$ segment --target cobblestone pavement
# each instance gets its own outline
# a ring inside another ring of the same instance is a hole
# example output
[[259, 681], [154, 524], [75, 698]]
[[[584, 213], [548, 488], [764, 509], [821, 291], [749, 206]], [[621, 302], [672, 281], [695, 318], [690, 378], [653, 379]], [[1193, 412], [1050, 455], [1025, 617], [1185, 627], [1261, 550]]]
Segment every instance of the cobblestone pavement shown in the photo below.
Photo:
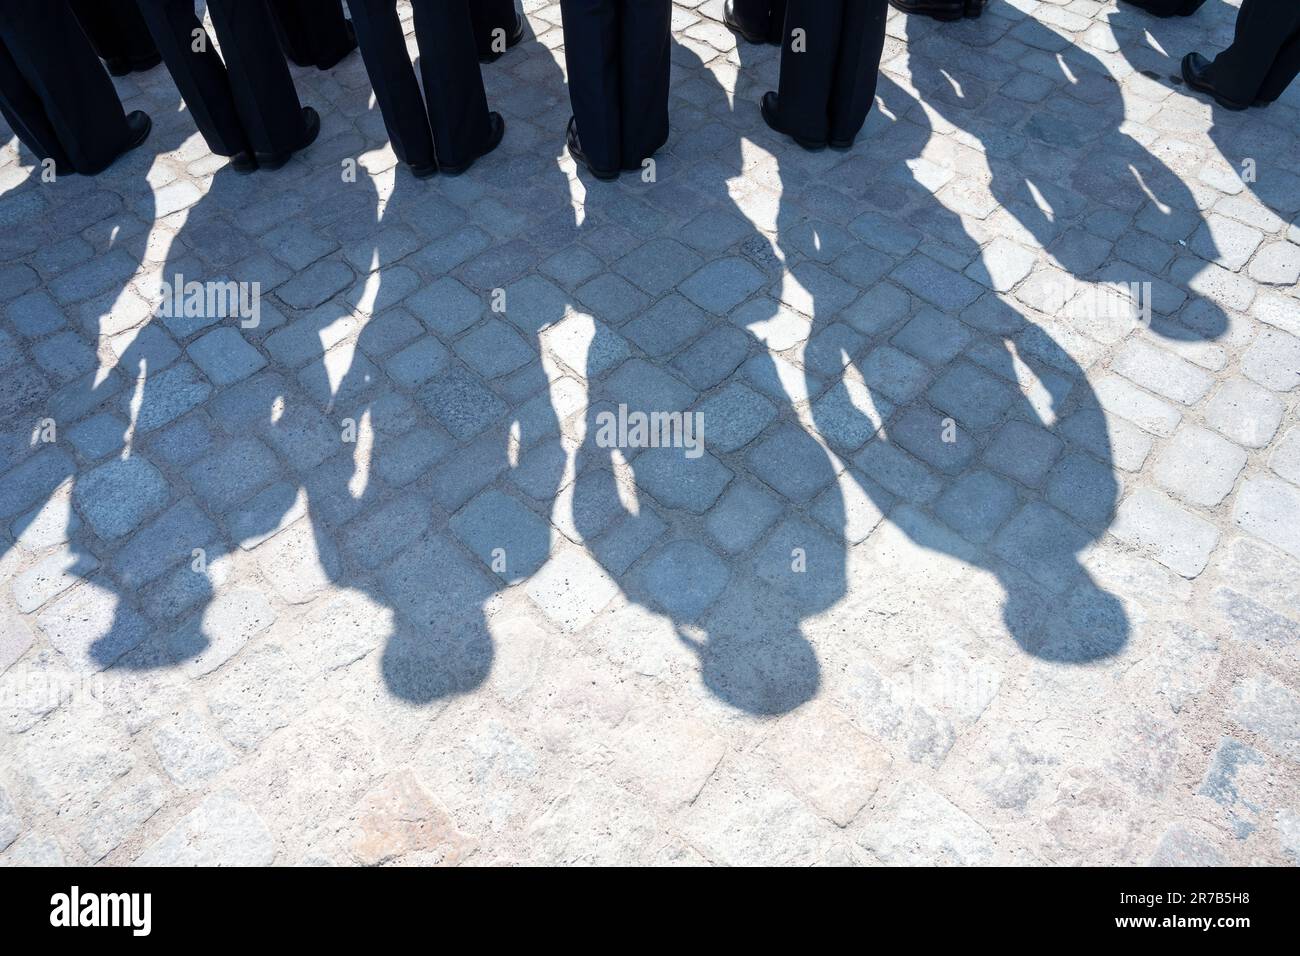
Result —
[[[1300, 88], [1271, 109], [1227, 114], [1171, 80], [1184, 51], [1225, 46], [1236, 10], [1214, 1], [1191, 20], [1159, 21], [1113, 2], [996, 0], [982, 20], [950, 24], [892, 15], [878, 106], [854, 151], [807, 154], [764, 128], [755, 104], [776, 79], [777, 51], [735, 44], [715, 0], [676, 3], [672, 139], [649, 176], [604, 186], [579, 175], [562, 148], [568, 110], [558, 3], [526, 0], [529, 40], [485, 72], [491, 100], [510, 123], [504, 147], [465, 176], [420, 182], [397, 168], [357, 56], [328, 74], [295, 70], [302, 98], [323, 114], [322, 139], [280, 173], [240, 178], [205, 150], [164, 70], [118, 82], [126, 105], [154, 115], [151, 143], [100, 177], [47, 183], [12, 143], [0, 155], [0, 861], [91, 863], [1290, 863], [1300, 862], [1300, 431], [1295, 424], [1300, 381]], [[620, 404], [630, 411], [702, 411], [706, 451], [606, 446], [597, 427]], [[259, 322], [156, 309], [161, 283], [260, 282]]]

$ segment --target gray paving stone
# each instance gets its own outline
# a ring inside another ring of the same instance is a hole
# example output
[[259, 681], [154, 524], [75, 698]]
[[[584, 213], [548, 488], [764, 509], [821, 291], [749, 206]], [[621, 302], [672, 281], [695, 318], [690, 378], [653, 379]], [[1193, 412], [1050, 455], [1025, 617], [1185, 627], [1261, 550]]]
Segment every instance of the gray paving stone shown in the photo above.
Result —
[[992, 548], [1001, 557], [1053, 592], [1062, 593], [1076, 582], [1081, 572], [1078, 555], [1090, 542], [1091, 537], [1056, 510], [1040, 502], [1030, 502], [1022, 507], [994, 538]]
[[736, 257], [713, 259], [692, 276], [680, 284], [680, 292], [702, 309], [714, 315], [725, 315], [759, 289], [766, 283], [766, 277], [744, 259]]
[[78, 836], [78, 843], [91, 862], [98, 862], [126, 841], [143, 823], [164, 806], [169, 795], [166, 785], [161, 778], [153, 774], [148, 774], [103, 801], [97, 811]]
[[942, 481], [925, 465], [902, 450], [885, 436], [869, 443], [852, 459], [855, 465], [891, 492], [907, 500], [920, 504], [927, 503], [939, 495], [943, 487]]
[[221, 790], [211, 794], [136, 859], [136, 864], [142, 866], [202, 866], [225, 865], [265, 866], [273, 862], [277, 853], [275, 839], [265, 823], [255, 810], [230, 790]]
[[112, 460], [87, 473], [76, 485], [73, 494], [77, 506], [97, 535], [107, 539], [116, 539], [134, 530], [146, 519], [163, 508], [169, 496], [169, 486], [159, 470], [143, 458], [133, 456], [128, 458]]
[[929, 370], [921, 363], [887, 344], [873, 349], [866, 357], [860, 367], [863, 379], [870, 389], [882, 393], [894, 403], [901, 404], [916, 396], [924, 386], [930, 375]]
[[1014, 487], [1004, 480], [987, 471], [973, 471], [965, 474], [952, 483], [936, 504], [935, 512], [938, 517], [968, 540], [979, 543], [988, 542], [1016, 508], [1017, 496]]
[[250, 435], [234, 439], [187, 469], [186, 477], [193, 491], [214, 510], [224, 512], [241, 502], [279, 476], [281, 466], [271, 450], [262, 442]]
[[1266, 389], [1240, 378], [1233, 378], [1224, 383], [1207, 404], [1204, 412], [1206, 423], [1237, 444], [1250, 448], [1262, 448], [1271, 441], [1282, 419], [1284, 409], [1281, 401]]
[[1172, 354], [1137, 340], [1129, 340], [1116, 356], [1112, 364], [1113, 370], [1146, 389], [1185, 405], [1193, 405], [1208, 393], [1214, 382], [1213, 377], [1203, 370]]
[[1052, 470], [1046, 489], [1046, 497], [1049, 502], [1088, 528], [1102, 529], [1111, 521], [1122, 487], [1113, 470], [1089, 455], [1072, 452], [1065, 455]]
[[950, 418], [921, 406], [913, 405], [904, 410], [886, 430], [890, 440], [939, 470], [951, 474], [959, 474], [973, 460], [978, 450], [976, 443], [967, 431]]
[[151, 742], [165, 771], [176, 785], [187, 788], [200, 784], [229, 767], [234, 759], [217, 737], [194, 711], [187, 710], [156, 727], [151, 734]]
[[727, 326], [719, 326], [708, 331], [693, 342], [674, 359], [673, 366], [689, 384], [698, 389], [712, 388], [730, 377], [749, 353], [751, 339], [743, 331]]
[[1255, 674], [1239, 680], [1232, 689], [1231, 702], [1228, 712], [1229, 718], [1240, 727], [1257, 734], [1271, 747], [1292, 763], [1300, 760], [1300, 700], [1285, 686], [1266, 674]]
[[471, 374], [458, 368], [453, 368], [420, 391], [420, 400], [451, 435], [462, 442], [479, 434], [507, 411], [506, 405]]
[[662, 299], [639, 316], [622, 327], [621, 333], [650, 356], [660, 356], [674, 352], [699, 334], [705, 326], [707, 320], [702, 310], [676, 293]]
[[0, 852], [10, 847], [22, 831], [22, 822], [12, 799], [6, 790], [0, 788]]
[[533, 359], [535, 353], [521, 338], [504, 323], [498, 320], [490, 319], [460, 338], [455, 345], [456, 352], [468, 365], [485, 378], [493, 379], [514, 371]]
[[1135, 387], [1127, 381], [1116, 376], [1108, 375], [1095, 384], [1095, 391], [1098, 402], [1106, 411], [1129, 421], [1146, 431], [1162, 437], [1170, 437], [1183, 417], [1177, 408]]
[[742, 448], [759, 435], [776, 416], [776, 407], [764, 397], [741, 383], [733, 381], [704, 399], [695, 409], [702, 417], [704, 446], [715, 452], [726, 453]]
[[1250, 264], [1249, 273], [1252, 279], [1266, 284], [1293, 287], [1300, 281], [1300, 245], [1290, 242], [1271, 242], [1264, 245]]
[[1052, 467], [1063, 447], [1061, 441], [1045, 428], [1025, 422], [1010, 421], [1000, 429], [985, 451], [983, 461], [992, 468], [1031, 487], [1039, 487]]
[[[168, 424], [206, 401], [212, 395], [212, 386], [203, 378], [195, 367], [187, 363], [178, 363], [147, 379], [145, 386], [146, 396], [135, 419], [135, 429], [138, 434], [144, 434]], [[130, 414], [130, 397], [123, 400], [123, 414]]]
[[413, 495], [407, 495], [390, 501], [362, 515], [345, 528], [342, 535], [342, 545], [355, 561], [367, 570], [372, 570], [386, 563], [425, 532], [431, 522], [430, 514], [431, 510], [426, 502]]
[[218, 540], [218, 530], [192, 499], [188, 498], [175, 504], [151, 523], [137, 532], [113, 559], [112, 572], [126, 586], [134, 589], [152, 581], [183, 560], [192, 560], [195, 549], [202, 549], [206, 554]]
[[844, 547], [841, 541], [831, 538], [813, 525], [796, 518], [789, 518], [781, 522], [759, 549], [754, 559], [754, 569], [760, 579], [778, 590], [798, 607], [811, 611], [828, 608], [844, 594]]
[[1260, 806], [1251, 800], [1250, 778], [1258, 767], [1264, 763], [1264, 758], [1254, 749], [1230, 737], [1224, 737], [1219, 741], [1197, 791], [1199, 795], [1208, 797], [1225, 809], [1236, 838], [1244, 839], [1258, 828]]
[[614, 263], [613, 268], [624, 277], [651, 296], [656, 297], [670, 291], [699, 268], [703, 261], [696, 253], [672, 239], [662, 238], [646, 243]]
[[1184, 577], [1193, 578], [1201, 573], [1219, 539], [1219, 532], [1213, 525], [1179, 506], [1157, 491], [1139, 488], [1120, 504], [1111, 532], [1119, 540], [1148, 553], [1162, 564]]
[[1300, 511], [1300, 489], [1274, 478], [1247, 478], [1238, 494], [1232, 517], [1238, 527], [1278, 547], [1296, 557], [1300, 557], [1300, 524], [1294, 518]]
[[75, 471], [75, 464], [66, 451], [56, 446], [42, 449], [4, 475], [2, 479], [5, 492], [0, 498], [0, 517], [10, 518], [28, 509], [33, 505], [44, 500], [70, 475]]
[[640, 583], [659, 606], [676, 621], [692, 621], [698, 619], [722, 593], [730, 576], [727, 565], [705, 546], [691, 540], [677, 540], [667, 545], [646, 565], [640, 576]]
[[732, 483], [725, 494], [709, 512], [705, 525], [707, 532], [722, 549], [732, 554], [742, 553], [758, 541], [783, 511], [779, 499], [759, 486], [747, 481], [737, 481]]
[[551, 546], [551, 530], [543, 519], [516, 499], [492, 488], [471, 501], [450, 520], [449, 525], [452, 531], [485, 566], [508, 584], [526, 579], [545, 563]]
[[598, 319], [611, 325], [618, 326], [634, 315], [639, 314], [650, 301], [649, 297], [620, 276], [609, 273], [604, 273], [581, 286], [576, 293], [579, 300]]
[[692, 514], [704, 514], [715, 502], [733, 477], [733, 472], [708, 452], [695, 459], [687, 458], [681, 448], [650, 448], [637, 456], [635, 466], [637, 484], [665, 507], [680, 509]]
[[1300, 339], [1277, 330], [1270, 329], [1262, 332], [1241, 358], [1241, 368], [1246, 377], [1274, 391], [1290, 391], [1300, 384]]
[[188, 346], [187, 351], [191, 358], [211, 381], [219, 387], [229, 385], [246, 378], [267, 365], [266, 359], [234, 328], [223, 327], [213, 330]]
[[1010, 386], [968, 362], [950, 364], [939, 376], [927, 391], [931, 403], [963, 424], [975, 429], [987, 428], [997, 423], [1017, 396]]
[[1162, 836], [1149, 861], [1151, 866], [1182, 867], [1211, 867], [1224, 865], [1225, 861], [1221, 853], [1210, 842], [1181, 826], [1172, 826]]
[[810, 501], [833, 480], [836, 470], [824, 449], [803, 429], [788, 423], [779, 426], [748, 452], [747, 460], [754, 474], [779, 493], [796, 502], [803, 503]]
[[1183, 425], [1156, 459], [1152, 476], [1161, 486], [1187, 501], [1207, 507], [1216, 505], [1228, 495], [1247, 460], [1247, 455], [1244, 450], [1210, 431], [1191, 425]]
[[349, 266], [336, 259], [325, 259], [317, 262], [277, 289], [275, 294], [285, 305], [298, 310], [307, 310], [316, 308], [352, 285], [355, 275]]
[[449, 351], [435, 339], [425, 336], [392, 355], [385, 363], [385, 369], [398, 385], [413, 389], [425, 384], [441, 374], [447, 367], [450, 357]]
[[862, 845], [888, 865], [986, 865], [998, 859], [997, 845], [993, 837], [970, 816], [925, 783], [915, 782], [900, 785], [893, 793], [877, 818], [860, 833], [858, 838]]
[[945, 311], [956, 312], [971, 304], [983, 291], [981, 286], [927, 256], [917, 254], [910, 257], [891, 273], [892, 280], [920, 298]]

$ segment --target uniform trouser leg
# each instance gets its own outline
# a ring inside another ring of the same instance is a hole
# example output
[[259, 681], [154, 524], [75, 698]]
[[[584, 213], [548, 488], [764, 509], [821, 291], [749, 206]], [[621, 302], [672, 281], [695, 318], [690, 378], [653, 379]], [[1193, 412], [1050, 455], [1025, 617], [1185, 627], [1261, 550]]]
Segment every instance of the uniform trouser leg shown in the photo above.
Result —
[[732, 11], [736, 20], [745, 31], [751, 34], [770, 35], [773, 10], [773, 0], [733, 0]]
[[61, 145], [45, 111], [44, 106], [19, 69], [0, 38], [0, 111], [20, 141], [40, 160], [53, 159], [57, 168], [72, 170], [72, 165]]
[[864, 124], [874, 101], [886, 33], [888, 0], [854, 0], [845, 6], [838, 61], [830, 106], [830, 140], [837, 142], [852, 142]]
[[[1208, 70], [1209, 78], [1220, 95], [1233, 102], [1249, 105], [1259, 97], [1282, 51], [1300, 28], [1300, 4], [1293, 0], [1244, 0], [1237, 18], [1233, 44], [1217, 56]], [[1275, 88], [1283, 74], [1278, 74], [1270, 85]]]
[[769, 31], [769, 40], [780, 43], [784, 34], [784, 26], [787, 14], [787, 0], [770, 0], [770, 7], [768, 27]]
[[[513, 33], [518, 17], [514, 0], [470, 0], [470, 8], [477, 51], [480, 58], [496, 52], [501, 52], [503, 48], [493, 50], [493, 42], [499, 37], [502, 44], [509, 35]], [[498, 29], [504, 32], [497, 34]]]
[[1300, 73], [1300, 31], [1297, 31], [1280, 50], [1258, 94], [1258, 98], [1265, 102], [1272, 102], [1282, 95]]
[[[56, 143], [74, 171], [87, 174], [99, 173], [117, 158], [130, 136], [121, 102], [107, 74], [65, 0], [5, 0], [0, 5], [0, 42], [6, 47], [10, 64], [24, 83], [10, 100], [10, 109], [30, 115], [19, 124], [33, 140], [28, 147], [44, 146], [44, 158], [61, 158], [52, 147]], [[41, 108], [39, 113], [31, 111], [37, 102]]]
[[258, 156], [279, 156], [300, 148], [306, 135], [306, 127], [301, 104], [286, 61], [277, 41], [269, 12], [262, 0], [208, 0], [208, 9], [222, 49], [237, 112], [249, 143]]
[[125, 61], [131, 63], [153, 59], [158, 52], [147, 27], [134, 0], [72, 0], [73, 9], [96, 54], [105, 61]]
[[[784, 38], [778, 94], [781, 126], [785, 132], [802, 139], [824, 143], [830, 136], [830, 111], [832, 95], [839, 72], [840, 35], [845, 17], [845, 0], [788, 0], [787, 23], [792, 27]], [[789, 34], [797, 28], [803, 31], [797, 38]], [[800, 39], [807, 46], [801, 50], [795, 46]]]
[[622, 51], [621, 64], [621, 156], [623, 169], [636, 169], [668, 140], [669, 132], [669, 93], [671, 66], [671, 0], [625, 0], [620, 26]]
[[490, 134], [487, 100], [474, 43], [469, 4], [472, 0], [413, 0], [414, 26], [420, 53], [420, 63], [429, 120], [438, 163], [444, 166], [459, 166], [478, 157]]
[[212, 152], [225, 157], [250, 150], [250, 146], [238, 113], [228, 74], [212, 40], [195, 14], [192, 0], [140, 0], [140, 10], [194, 121]]
[[620, 24], [622, 3], [618, 0], [561, 0], [561, 5], [571, 105], [583, 151], [592, 165], [603, 172], [622, 169], [620, 108], [621, 60]]
[[268, 0], [278, 37], [285, 54], [298, 66], [329, 69], [346, 56], [356, 45], [348, 31], [341, 0]]
[[404, 33], [396, 8], [396, 0], [350, 0], [349, 7], [362, 56], [395, 152], [399, 159], [411, 166], [430, 166], [436, 162], [433, 142], [419, 85], [408, 54]]

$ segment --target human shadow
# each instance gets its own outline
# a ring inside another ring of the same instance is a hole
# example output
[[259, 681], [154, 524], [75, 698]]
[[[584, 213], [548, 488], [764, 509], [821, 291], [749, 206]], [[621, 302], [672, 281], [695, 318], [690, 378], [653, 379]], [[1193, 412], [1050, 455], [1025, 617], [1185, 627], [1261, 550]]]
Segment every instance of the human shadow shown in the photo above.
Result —
[[[1279, 220], [1271, 232], [1294, 220], [1300, 209], [1300, 178], [1293, 161], [1297, 144], [1294, 123], [1300, 104], [1300, 84], [1295, 83], [1277, 103], [1267, 108], [1230, 112], [1207, 97], [1187, 89], [1181, 75], [1181, 57], [1194, 50], [1211, 58], [1232, 43], [1238, 7], [1225, 3], [1206, 3], [1192, 18], [1156, 18], [1123, 2], [1108, 18], [1120, 55], [1148, 80], [1174, 91], [1174, 96], [1189, 97], [1210, 110], [1209, 136], [1227, 168], [1214, 174], [1226, 177], [1221, 187], [1231, 195], [1245, 188]], [[1195, 217], [1179, 229], [1176, 238], [1192, 240], [1197, 253], [1210, 260], [1216, 250], [1201, 237], [1193, 241], [1193, 228], [1202, 221]], [[1192, 157], [1199, 166], [1199, 152]]]
[[[1204, 267], [1197, 259], [1176, 255], [1177, 241], [1191, 233], [1201, 218], [1195, 195], [1159, 154], [1131, 136], [1126, 127], [1126, 107], [1118, 81], [1098, 57], [1032, 16], [994, 4], [983, 18], [949, 25], [903, 16], [890, 21], [908, 40], [908, 74], [917, 97], [946, 121], [977, 141], [989, 165], [989, 191], [1012, 228], [1025, 232], [1077, 283], [1137, 283], [1150, 298], [1150, 331], [1171, 340], [1196, 341], [1221, 337], [1228, 323], [1220, 305], [1203, 299], [1195, 310], [1185, 309]], [[980, 52], [982, 47], [993, 53], [1002, 39], [1028, 46], [1031, 52], [1014, 63]], [[1064, 310], [1084, 335], [1108, 320], [1077, 308]], [[1213, 258], [1214, 242], [1208, 239], [1204, 258]], [[1195, 314], [1194, 328], [1179, 320]], [[1141, 243], [1142, 233], [1162, 241]]]
[[[845, 473], [888, 520], [914, 543], [995, 575], [1004, 592], [1002, 621], [1020, 648], [1043, 659], [1080, 664], [1120, 653], [1130, 632], [1121, 602], [1096, 585], [1079, 558], [1111, 522], [1119, 492], [1105, 417], [1080, 364], [1056, 339], [1053, 320], [997, 293], [1011, 290], [1004, 263], [989, 260], [1003, 250], [984, 250], [940, 192], [947, 169], [924, 158], [935, 142], [928, 114], [913, 95], [882, 73], [876, 107], [851, 157], [824, 163], [781, 144], [781, 179], [790, 184], [804, 166], [817, 180], [809, 189], [784, 189], [777, 219], [777, 243], [792, 275], [794, 299], [810, 316], [813, 327], [802, 361], [812, 419], [822, 440], [852, 464]], [[1050, 246], [1057, 222], [1024, 205], [1026, 196], [1003, 191], [1001, 209], [1021, 212], [1029, 240]], [[857, 302], [842, 282], [845, 277], [869, 290]], [[1024, 252], [1017, 281], [1029, 274], [1035, 255]], [[1063, 190], [1049, 200], [1057, 210], [1070, 201]], [[1066, 607], [1055, 619], [1043, 613], [1057, 604]]]
[[[805, 620], [832, 607], [845, 594], [844, 504], [836, 477], [843, 466], [818, 440], [799, 411], [798, 372], [782, 352], [808, 322], [785, 311], [772, 293], [780, 284], [781, 266], [751, 215], [777, 198], [767, 187], [754, 194], [751, 209], [733, 199], [729, 189], [745, 175], [744, 138], [752, 133], [758, 110], [733, 109], [723, 83], [692, 46], [674, 40], [673, 134], [654, 162], [654, 182], [628, 175], [615, 187], [593, 185], [586, 196], [589, 230], [620, 222], [655, 237], [613, 267], [642, 306], [629, 314], [596, 310], [584, 371], [590, 391], [571, 517], [591, 553], [630, 600], [672, 620], [677, 637], [696, 657], [703, 683], [714, 696], [749, 714], [781, 714], [815, 697], [821, 682], [819, 661], [804, 631]], [[659, 421], [672, 415], [699, 416], [701, 447], [646, 447], [633, 441], [611, 443], [602, 427], [617, 419]], [[662, 541], [634, 562], [629, 561], [627, 541]], [[634, 487], [630, 502], [619, 501], [620, 479]]]
[[[75, 607], [50, 606], [42, 614], [42, 625], [75, 668], [97, 670], [108, 666], [143, 641], [149, 628], [132, 601], [157, 559], [157, 537], [131, 542], [124, 537], [168, 495], [164, 476], [139, 452], [160, 408], [172, 407], [177, 395], [203, 388], [198, 379], [176, 380], [165, 371], [177, 358], [177, 348], [154, 328], [154, 317], [138, 322], [149, 311], [139, 284], [141, 266], [149, 260], [160, 212], [148, 178], [158, 175], [157, 156], [178, 150], [193, 131], [169, 81], [158, 70], [126, 80], [136, 91], [126, 102], [126, 109], [142, 108], [153, 117], [150, 139], [95, 177], [63, 176], [45, 183], [37, 164], [28, 185], [3, 197], [6, 207], [24, 209], [22, 198], [40, 194], [46, 202], [28, 204], [40, 218], [26, 221], [24, 232], [55, 252], [37, 264], [47, 272], [47, 287], [12, 305], [10, 315], [22, 326], [32, 360], [24, 364], [24, 376], [43, 368], [54, 381], [35, 388], [24, 382], [17, 406], [4, 409], [7, 442], [29, 438], [15, 497], [4, 504], [14, 541], [0, 545], [0, 555], [29, 536], [33, 551], [58, 543], [59, 551], [35, 569], [39, 572], [85, 579], [85, 590]], [[92, 636], [77, 620], [82, 616], [107, 622]]]

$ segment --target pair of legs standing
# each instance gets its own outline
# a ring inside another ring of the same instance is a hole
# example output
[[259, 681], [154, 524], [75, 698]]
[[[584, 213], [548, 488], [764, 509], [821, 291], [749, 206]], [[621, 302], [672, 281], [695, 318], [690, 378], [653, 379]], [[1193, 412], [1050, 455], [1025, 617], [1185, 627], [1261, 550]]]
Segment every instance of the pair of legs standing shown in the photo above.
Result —
[[139, 111], [126, 115], [112, 83], [66, 0], [5, 0], [0, 5], [0, 110], [20, 140], [41, 160], [54, 160], [56, 173], [96, 174], [147, 138], [151, 125], [147, 115]]
[[[887, 0], [735, 0], [728, 6], [728, 21], [747, 36], [780, 36], [782, 47], [779, 92], [765, 94], [762, 104], [763, 117], [773, 129], [791, 136], [804, 148], [849, 148], [864, 124], [874, 100], [885, 35]], [[775, 26], [783, 14], [784, 29]]]

